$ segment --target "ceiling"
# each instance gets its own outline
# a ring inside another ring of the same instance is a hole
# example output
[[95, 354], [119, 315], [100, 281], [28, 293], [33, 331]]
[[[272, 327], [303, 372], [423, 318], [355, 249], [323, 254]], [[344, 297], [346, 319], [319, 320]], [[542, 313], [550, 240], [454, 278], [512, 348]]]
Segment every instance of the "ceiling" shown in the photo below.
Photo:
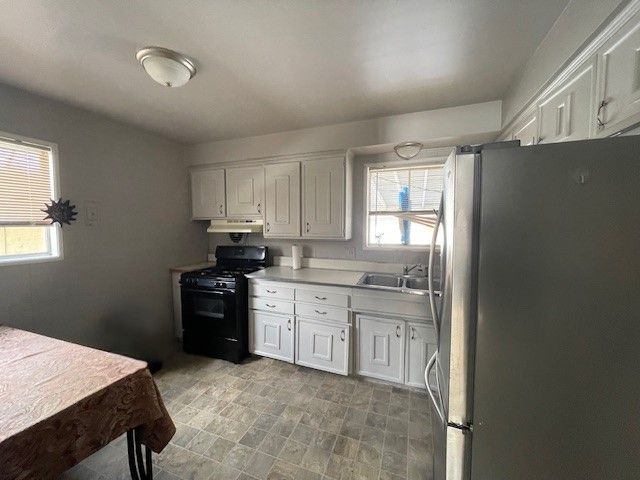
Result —
[[[112, 0], [0, 0], [0, 81], [115, 117], [185, 143], [249, 136], [374, 117], [500, 99], [565, 6], [567, 0], [321, 0]], [[154, 44], [183, 52], [197, 61], [198, 73], [185, 87], [172, 89], [155, 84], [134, 59], [137, 48]]]

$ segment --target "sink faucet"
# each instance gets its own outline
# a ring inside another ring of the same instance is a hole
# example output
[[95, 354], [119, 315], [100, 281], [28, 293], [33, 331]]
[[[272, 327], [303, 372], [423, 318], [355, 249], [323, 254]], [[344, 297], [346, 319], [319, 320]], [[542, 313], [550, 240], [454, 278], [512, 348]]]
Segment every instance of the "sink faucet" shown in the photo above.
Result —
[[417, 268], [421, 271], [423, 270], [423, 265], [419, 263], [418, 264], [410, 265], [404, 265], [403, 268], [403, 275], [407, 275], [413, 270]]

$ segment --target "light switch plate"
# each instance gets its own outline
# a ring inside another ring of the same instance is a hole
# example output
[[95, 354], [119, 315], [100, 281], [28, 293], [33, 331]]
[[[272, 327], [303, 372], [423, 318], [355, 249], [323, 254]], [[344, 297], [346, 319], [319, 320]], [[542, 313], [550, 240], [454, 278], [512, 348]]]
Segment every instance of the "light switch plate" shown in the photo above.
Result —
[[85, 224], [88, 226], [94, 226], [98, 225], [99, 217], [99, 206], [98, 202], [94, 201], [87, 201], [85, 204]]

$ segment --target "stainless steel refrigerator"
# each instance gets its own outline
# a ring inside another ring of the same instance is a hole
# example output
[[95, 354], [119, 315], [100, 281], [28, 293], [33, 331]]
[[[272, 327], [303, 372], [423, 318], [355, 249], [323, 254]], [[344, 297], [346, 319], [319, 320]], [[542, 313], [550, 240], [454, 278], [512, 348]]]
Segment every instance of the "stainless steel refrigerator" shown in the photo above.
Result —
[[434, 478], [451, 480], [640, 479], [640, 136], [522, 147], [510, 143], [458, 148], [446, 162], [441, 224], [442, 297], [431, 297], [438, 337], [438, 351], [429, 363], [425, 377], [430, 380], [434, 449]]

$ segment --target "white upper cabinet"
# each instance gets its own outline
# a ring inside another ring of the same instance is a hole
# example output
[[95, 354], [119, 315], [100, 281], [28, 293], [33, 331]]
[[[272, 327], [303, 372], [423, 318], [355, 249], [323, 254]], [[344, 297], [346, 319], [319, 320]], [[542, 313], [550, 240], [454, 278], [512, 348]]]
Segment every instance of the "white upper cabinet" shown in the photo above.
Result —
[[267, 165], [265, 169], [265, 218], [264, 237], [300, 237], [301, 218], [300, 205], [301, 200], [300, 181], [300, 162]]
[[523, 145], [560, 142], [610, 136], [633, 127], [640, 122], [640, 1], [632, 1], [620, 10], [592, 39], [583, 49], [574, 53], [572, 61], [561, 71], [548, 81], [536, 98], [532, 99], [519, 116], [509, 122], [498, 139], [505, 140], [519, 139]]
[[264, 169], [261, 165], [257, 167], [237, 168], [230, 168], [226, 170], [227, 210], [227, 215], [230, 217], [261, 216], [264, 208], [263, 189], [264, 191]]
[[238, 218], [263, 217], [265, 221], [264, 236], [269, 238], [351, 239], [352, 191], [351, 178], [351, 160], [343, 156], [310, 157], [306, 155], [289, 162], [275, 163], [266, 162], [266, 165], [220, 169], [196, 169], [191, 171], [193, 210], [193, 219], [200, 220], [219, 218]]
[[303, 161], [303, 189], [302, 193], [303, 215], [303, 237], [316, 238], [345, 238], [345, 161], [344, 157]]
[[209, 169], [205, 170], [194, 170], [190, 172], [191, 182], [192, 208], [192, 219], [203, 220], [225, 217], [226, 213], [225, 190], [225, 173], [224, 169]]
[[563, 84], [540, 103], [538, 112], [539, 130], [538, 143], [551, 143], [586, 139], [591, 136], [594, 123], [593, 106], [593, 101], [595, 90], [595, 62], [593, 59], [588, 62]]
[[602, 46], [598, 53], [598, 92], [594, 115], [599, 119], [597, 130], [597, 136], [608, 136], [634, 124], [640, 121], [640, 14], [636, 14]]
[[524, 118], [516, 127], [508, 140], [520, 140], [521, 145], [535, 145], [538, 140], [538, 118], [536, 113]]

